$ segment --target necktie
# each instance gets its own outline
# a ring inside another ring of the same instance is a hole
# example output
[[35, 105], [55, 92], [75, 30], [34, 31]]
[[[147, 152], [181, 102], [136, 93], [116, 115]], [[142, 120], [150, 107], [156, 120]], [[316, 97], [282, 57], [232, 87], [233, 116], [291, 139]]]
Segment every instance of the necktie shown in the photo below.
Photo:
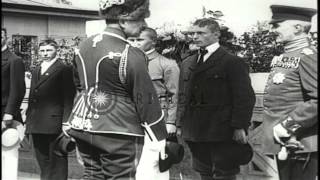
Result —
[[200, 49], [199, 51], [200, 57], [198, 61], [198, 65], [200, 65], [204, 63], [204, 55], [207, 54], [208, 50], [204, 49]]

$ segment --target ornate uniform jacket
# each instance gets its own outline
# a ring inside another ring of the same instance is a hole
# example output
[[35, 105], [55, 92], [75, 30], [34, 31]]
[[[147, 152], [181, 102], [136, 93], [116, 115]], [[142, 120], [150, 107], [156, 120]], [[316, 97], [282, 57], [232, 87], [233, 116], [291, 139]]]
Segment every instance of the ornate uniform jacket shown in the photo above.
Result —
[[314, 48], [310, 46], [307, 39], [303, 38], [289, 43], [285, 48], [285, 53], [279, 56], [274, 57], [271, 64], [272, 69], [265, 88], [264, 105], [264, 120], [262, 125], [264, 133], [263, 136], [263, 150], [267, 153], [278, 153], [280, 150], [280, 145], [276, 143], [273, 138], [273, 128], [276, 124], [281, 123], [291, 133], [298, 137], [297, 138], [304, 146], [304, 150], [299, 152], [310, 152], [317, 151], [317, 133], [318, 127], [317, 115], [318, 117], [317, 108], [318, 97], [317, 94], [317, 52]]
[[178, 88], [179, 80], [179, 68], [175, 60], [171, 60], [161, 55], [154, 50], [149, 54], [147, 54], [149, 61], [148, 65], [149, 73], [156, 91], [158, 95], [160, 101], [161, 107], [164, 111], [166, 123], [175, 124], [176, 119], [177, 103]]
[[130, 46], [128, 42], [124, 39], [125, 35], [118, 29], [108, 28], [103, 32], [89, 38], [80, 45], [80, 49], [76, 51], [75, 64], [76, 68], [75, 73], [75, 79], [79, 92], [75, 99], [73, 109], [69, 121], [73, 129], [95, 133], [106, 133], [119, 134], [133, 136], [144, 136], [143, 125], [150, 138], [160, 140], [166, 138], [167, 134], [163, 118], [163, 114], [155, 91], [147, 69], [147, 60], [143, 52], [137, 48]]

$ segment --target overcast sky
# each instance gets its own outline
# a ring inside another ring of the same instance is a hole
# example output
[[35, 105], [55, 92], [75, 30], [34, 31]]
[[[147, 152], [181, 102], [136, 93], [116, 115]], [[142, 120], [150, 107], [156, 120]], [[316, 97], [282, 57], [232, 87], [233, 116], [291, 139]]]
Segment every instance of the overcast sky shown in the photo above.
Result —
[[[202, 15], [202, 5], [208, 10], [212, 10], [214, 11], [218, 10], [222, 11], [224, 15], [223, 19], [225, 23], [236, 35], [240, 35], [258, 21], [269, 20], [271, 16], [270, 7], [271, 4], [278, 4], [298, 6], [304, 7], [317, 8], [317, 0], [150, 0], [150, 6], [151, 16], [146, 20], [149, 26], [155, 28], [161, 26], [165, 22], [172, 22], [186, 26], [189, 22]], [[98, 0], [71, 0], [75, 6], [83, 7], [98, 10]], [[87, 25], [86, 31], [89, 36], [103, 30], [105, 26], [103, 22], [88, 22]]]

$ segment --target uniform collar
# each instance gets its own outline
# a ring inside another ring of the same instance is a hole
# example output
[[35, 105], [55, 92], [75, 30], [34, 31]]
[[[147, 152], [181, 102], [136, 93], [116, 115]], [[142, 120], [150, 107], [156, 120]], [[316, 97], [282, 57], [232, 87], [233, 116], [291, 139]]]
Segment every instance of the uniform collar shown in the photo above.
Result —
[[145, 52], [148, 58], [148, 60], [152, 60], [159, 56], [159, 52], [158, 54], [157, 52], [154, 48], [150, 50], [146, 52]]
[[110, 27], [105, 27], [107, 28], [103, 31], [109, 33], [114, 34], [123, 38], [124, 39], [126, 39], [126, 34], [125, 36], [124, 32], [119, 29]]
[[285, 44], [284, 49], [285, 52], [289, 52], [304, 48], [305, 47], [310, 46], [310, 42], [307, 37], [304, 37], [297, 39], [289, 42]]

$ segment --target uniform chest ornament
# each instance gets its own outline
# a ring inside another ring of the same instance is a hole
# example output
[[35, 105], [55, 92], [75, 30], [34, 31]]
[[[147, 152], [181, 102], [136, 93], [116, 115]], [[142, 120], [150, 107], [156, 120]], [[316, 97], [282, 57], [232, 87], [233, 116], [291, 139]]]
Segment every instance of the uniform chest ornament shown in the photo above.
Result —
[[301, 53], [306, 55], [310, 55], [314, 54], [312, 50], [308, 48], [304, 48]]
[[279, 56], [275, 56], [272, 61], [270, 66], [273, 68], [278, 67], [288, 69], [292, 68], [295, 69], [299, 67], [299, 63], [301, 58], [299, 57], [289, 57], [281, 55]]
[[285, 78], [285, 74], [283, 73], [276, 73], [273, 77], [273, 83], [275, 84], [279, 84], [283, 83], [283, 82]]

